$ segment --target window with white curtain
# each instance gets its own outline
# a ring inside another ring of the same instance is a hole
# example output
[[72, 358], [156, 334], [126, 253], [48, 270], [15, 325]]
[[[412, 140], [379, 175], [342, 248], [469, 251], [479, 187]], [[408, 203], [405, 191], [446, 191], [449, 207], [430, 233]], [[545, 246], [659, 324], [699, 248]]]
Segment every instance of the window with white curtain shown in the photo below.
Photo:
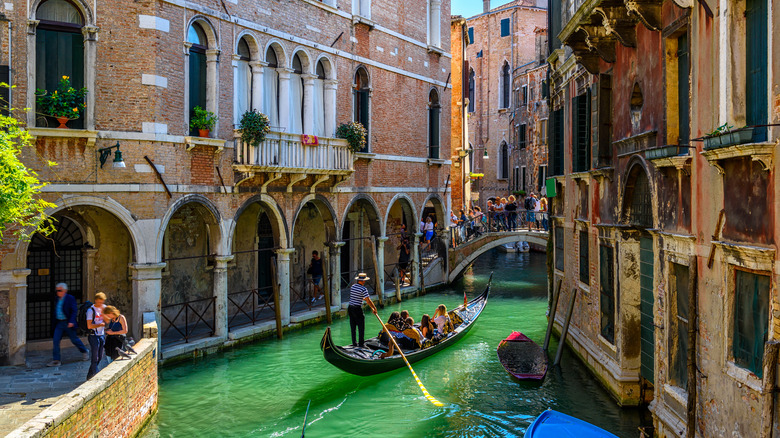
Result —
[[234, 70], [235, 73], [236, 91], [234, 102], [235, 111], [234, 112], [234, 124], [238, 124], [245, 112], [249, 110], [252, 106], [251, 98], [252, 94], [252, 78], [251, 69], [249, 64], [250, 60], [250, 54], [249, 45], [244, 37], [239, 42], [237, 51], [240, 59], [236, 61], [237, 66]]
[[314, 119], [313, 123], [314, 131], [314, 135], [321, 137], [328, 137], [333, 134], [325, 132], [325, 128], [324, 83], [326, 78], [324, 66], [322, 61], [317, 61], [316, 72], [317, 77], [314, 81], [313, 101], [314, 113]]
[[268, 116], [270, 126], [274, 129], [279, 129], [279, 105], [278, 84], [279, 80], [277, 70], [278, 66], [278, 59], [275, 51], [273, 47], [269, 47], [266, 54], [266, 61], [267, 65], [264, 69], [263, 78], [263, 113]]
[[287, 132], [294, 134], [303, 134], [303, 103], [304, 99], [303, 80], [302, 76], [303, 72], [302, 63], [298, 54], [296, 53], [293, 58], [292, 66], [293, 72], [290, 76], [290, 87], [289, 124]]
[[369, 19], [371, 18], [371, 0], [352, 0], [352, 5], [353, 15], [360, 16]]

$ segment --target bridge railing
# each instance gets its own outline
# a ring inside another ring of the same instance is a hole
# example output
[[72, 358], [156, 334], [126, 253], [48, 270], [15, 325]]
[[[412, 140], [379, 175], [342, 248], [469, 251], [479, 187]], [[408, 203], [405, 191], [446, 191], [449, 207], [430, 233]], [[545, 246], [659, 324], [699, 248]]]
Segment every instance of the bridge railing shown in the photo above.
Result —
[[528, 210], [523, 209], [512, 212], [505, 211], [501, 212], [492, 211], [482, 215], [480, 220], [473, 219], [461, 222], [456, 226], [450, 227], [450, 241], [453, 249], [461, 245], [469, 242], [489, 233], [519, 231], [542, 231], [547, 232], [549, 229], [549, 217], [548, 212]]

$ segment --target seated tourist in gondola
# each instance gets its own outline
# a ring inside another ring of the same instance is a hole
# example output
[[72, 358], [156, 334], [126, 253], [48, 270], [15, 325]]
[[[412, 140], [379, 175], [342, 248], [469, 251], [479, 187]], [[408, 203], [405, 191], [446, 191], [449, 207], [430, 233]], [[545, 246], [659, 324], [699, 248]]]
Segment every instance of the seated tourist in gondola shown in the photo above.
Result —
[[432, 320], [428, 314], [424, 314], [421, 319], [420, 328], [421, 333], [423, 337], [429, 340], [433, 338], [434, 334], [434, 326]]
[[444, 304], [440, 304], [437, 308], [435, 314], [434, 312], [433, 320], [436, 325], [436, 329], [438, 334], [446, 334], [450, 332], [454, 329], [452, 322], [450, 319], [446, 306]]
[[407, 310], [403, 310], [400, 312], [400, 316], [401, 320], [406, 321], [409, 316], [410, 316], [408, 311]]

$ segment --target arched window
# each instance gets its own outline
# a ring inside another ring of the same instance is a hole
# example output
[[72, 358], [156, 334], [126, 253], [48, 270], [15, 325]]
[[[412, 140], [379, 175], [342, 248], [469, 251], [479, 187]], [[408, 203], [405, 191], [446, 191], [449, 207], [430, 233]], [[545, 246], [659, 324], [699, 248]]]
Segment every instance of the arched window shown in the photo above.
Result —
[[314, 131], [314, 135], [322, 137], [331, 135], [333, 133], [327, 134], [325, 128], [325, 95], [324, 82], [326, 78], [325, 68], [321, 59], [316, 63], [316, 75], [317, 77], [314, 81], [314, 90], [312, 98], [314, 110], [314, 119], [313, 123]]
[[510, 74], [510, 69], [509, 64], [505, 62], [502, 68], [501, 79], [501, 101], [500, 108], [509, 108], [510, 102], [510, 91], [511, 87]]
[[[189, 52], [189, 116], [193, 116], [195, 107], [207, 109], [207, 78], [206, 51], [208, 47], [208, 40], [205, 32], [200, 23], [195, 22], [189, 27], [187, 38], [187, 42], [191, 44]], [[190, 135], [196, 135], [197, 131], [191, 128]]]
[[502, 142], [500, 147], [499, 160], [499, 172], [498, 179], [504, 179], [508, 178], [509, 156], [508, 150], [508, 146], [506, 142]]
[[364, 67], [359, 67], [355, 74], [353, 96], [353, 114], [354, 120], [361, 123], [367, 131], [367, 138], [365, 152], [369, 150], [370, 128], [370, 104], [369, 93], [370, 87], [368, 75]]
[[248, 42], [245, 37], [239, 40], [237, 51], [238, 59], [236, 62], [235, 75], [234, 79], [236, 83], [235, 90], [236, 96], [234, 100], [235, 107], [234, 116], [234, 123], [238, 124], [243, 114], [252, 108], [252, 76], [251, 69], [249, 64], [251, 56]]
[[274, 48], [269, 46], [267, 50], [265, 60], [268, 66], [264, 69], [263, 80], [263, 113], [269, 117], [269, 125], [278, 129], [279, 125], [279, 95], [278, 91], [279, 85], [279, 78], [277, 70], [279, 64], [277, 54]]
[[471, 69], [469, 74], [468, 89], [468, 97], [469, 101], [468, 108], [468, 112], [475, 112], [475, 90], [476, 86], [475, 79], [475, 73], [473, 69]]
[[440, 114], [441, 108], [438, 93], [434, 88], [429, 92], [428, 112], [429, 158], [436, 159], [440, 158], [439, 150], [440, 148]]
[[304, 72], [301, 58], [298, 52], [293, 56], [292, 63], [292, 67], [293, 71], [290, 76], [290, 110], [288, 132], [296, 134], [303, 134], [303, 109], [304, 95], [303, 80], [302, 76]]
[[[71, 86], [78, 89], [84, 87], [84, 38], [82, 31], [84, 20], [79, 10], [72, 4], [65, 0], [49, 0], [41, 3], [36, 12], [36, 18], [39, 22], [36, 31], [36, 83], [35, 88], [52, 92], [57, 89], [63, 76], [69, 76]], [[55, 126], [53, 118], [40, 115], [36, 119], [36, 126]], [[71, 128], [84, 128], [84, 115], [68, 123]]]

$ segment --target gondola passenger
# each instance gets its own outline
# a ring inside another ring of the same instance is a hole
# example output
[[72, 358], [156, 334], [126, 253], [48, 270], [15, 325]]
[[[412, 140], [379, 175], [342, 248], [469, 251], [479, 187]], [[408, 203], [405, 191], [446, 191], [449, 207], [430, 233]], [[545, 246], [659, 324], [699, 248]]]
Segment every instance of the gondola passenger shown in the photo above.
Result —
[[421, 319], [420, 330], [424, 338], [428, 339], [432, 339], [434, 334], [434, 327], [430, 317], [428, 314], [424, 314]]
[[440, 304], [437, 308], [433, 318], [435, 325], [436, 323], [437, 330], [439, 334], [446, 334], [450, 332], [454, 329], [453, 325], [448, 314], [447, 308], [444, 304]]

